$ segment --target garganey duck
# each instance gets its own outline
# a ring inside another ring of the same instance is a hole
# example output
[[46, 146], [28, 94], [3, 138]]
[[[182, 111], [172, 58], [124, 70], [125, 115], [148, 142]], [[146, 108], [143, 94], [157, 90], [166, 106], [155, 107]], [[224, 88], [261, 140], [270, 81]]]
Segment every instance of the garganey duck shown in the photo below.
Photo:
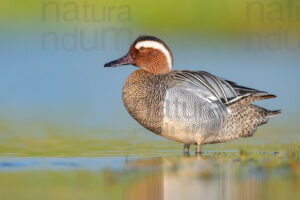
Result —
[[123, 57], [114, 61], [105, 64], [104, 67], [114, 67], [122, 65], [133, 65], [140, 68], [130, 75], [123, 88], [122, 98], [125, 106], [130, 115], [143, 126], [153, 132], [159, 135], [184, 144], [184, 152], [189, 152], [189, 148], [192, 143], [196, 145], [196, 153], [201, 153], [201, 144], [209, 144], [230, 141], [243, 137], [251, 137], [259, 126], [267, 123], [268, 119], [281, 113], [280, 110], [271, 111], [261, 107], [251, 104], [255, 101], [277, 97], [262, 91], [242, 86], [204, 71], [172, 70], [173, 64], [173, 59], [171, 51], [163, 41], [153, 36], [139, 36], [131, 46], [128, 53]]

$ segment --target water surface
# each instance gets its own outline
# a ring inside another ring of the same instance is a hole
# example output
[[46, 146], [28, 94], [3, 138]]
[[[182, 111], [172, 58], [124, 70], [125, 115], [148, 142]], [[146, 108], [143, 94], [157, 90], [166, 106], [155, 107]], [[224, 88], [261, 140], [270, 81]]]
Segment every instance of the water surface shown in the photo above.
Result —
[[[295, 199], [299, 198], [300, 172], [299, 152], [275, 151], [258, 151], [250, 152], [244, 151], [228, 150], [226, 151], [206, 151], [201, 155], [182, 155], [181, 151], [164, 152], [163, 156], [154, 155], [141, 157], [134, 156], [78, 157], [0, 157], [0, 193], [1, 199], [54, 199], [58, 198], [69, 199], [162, 199], [166, 200], [183, 199], [283, 199]], [[12, 191], [18, 186], [18, 193]]]

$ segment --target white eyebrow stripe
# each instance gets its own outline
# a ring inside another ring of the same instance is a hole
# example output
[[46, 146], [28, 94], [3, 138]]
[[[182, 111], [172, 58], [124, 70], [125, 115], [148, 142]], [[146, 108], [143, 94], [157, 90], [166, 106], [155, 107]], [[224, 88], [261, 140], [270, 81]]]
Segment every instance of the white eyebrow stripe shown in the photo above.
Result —
[[162, 44], [158, 42], [154, 41], [149, 41], [145, 40], [145, 41], [136, 42], [138, 43], [135, 46], [136, 50], [137, 49], [141, 48], [139, 47], [152, 48], [157, 49], [161, 51], [166, 56], [169, 68], [172, 69], [172, 58], [170, 53], [168, 49]]

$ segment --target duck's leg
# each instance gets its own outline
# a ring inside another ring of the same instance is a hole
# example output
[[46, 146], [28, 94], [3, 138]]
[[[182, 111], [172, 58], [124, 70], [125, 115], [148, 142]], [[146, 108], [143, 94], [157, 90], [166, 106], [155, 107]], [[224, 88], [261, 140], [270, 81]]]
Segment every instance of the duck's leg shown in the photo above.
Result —
[[196, 148], [196, 152], [195, 150], [196, 154], [201, 154], [202, 152], [202, 144], [201, 143], [197, 143]]
[[201, 154], [202, 152], [202, 144], [204, 143], [205, 139], [206, 138], [200, 138], [195, 141], [197, 141], [196, 146], [196, 152], [195, 150], [196, 154]]
[[184, 144], [184, 153], [189, 153], [190, 144]]

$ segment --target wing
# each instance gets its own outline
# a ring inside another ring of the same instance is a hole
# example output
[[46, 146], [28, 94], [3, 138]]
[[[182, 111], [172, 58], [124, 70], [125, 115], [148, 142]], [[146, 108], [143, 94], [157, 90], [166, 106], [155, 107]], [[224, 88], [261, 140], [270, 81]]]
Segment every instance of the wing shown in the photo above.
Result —
[[170, 76], [174, 84], [167, 90], [164, 108], [164, 113], [165, 119], [163, 120], [167, 123], [163, 126], [170, 126], [167, 124], [172, 124], [178, 129], [185, 130], [188, 132], [200, 133], [202, 137], [207, 137], [219, 131], [228, 113], [226, 104], [230, 103], [246, 95], [257, 93], [263, 93], [263, 91], [253, 89], [237, 85], [236, 83], [217, 77], [207, 72], [201, 71], [193, 72], [195, 71], [173, 71]]
[[199, 72], [181, 71], [174, 71], [170, 74], [172, 85], [167, 90], [164, 105], [164, 127], [168, 127], [170, 132], [181, 132], [183, 135], [188, 133], [199, 134], [199, 137], [209, 137], [209, 135], [219, 131], [224, 121], [227, 114], [226, 104], [222, 101], [227, 101], [229, 95], [233, 97], [236, 95], [233, 89], [227, 84], [223, 87], [218, 88], [218, 84], [225, 84], [225, 82], [212, 82], [216, 79], [207, 75], [204, 79]]
[[210, 98], [214, 100], [217, 100], [223, 103], [228, 103], [236, 100], [244, 96], [251, 94], [264, 93], [268, 93], [263, 91], [262, 91], [243, 86], [239, 85], [234, 82], [226, 80], [216, 76], [204, 71], [174, 71], [174, 79], [180, 81], [188, 82], [209, 94]]

